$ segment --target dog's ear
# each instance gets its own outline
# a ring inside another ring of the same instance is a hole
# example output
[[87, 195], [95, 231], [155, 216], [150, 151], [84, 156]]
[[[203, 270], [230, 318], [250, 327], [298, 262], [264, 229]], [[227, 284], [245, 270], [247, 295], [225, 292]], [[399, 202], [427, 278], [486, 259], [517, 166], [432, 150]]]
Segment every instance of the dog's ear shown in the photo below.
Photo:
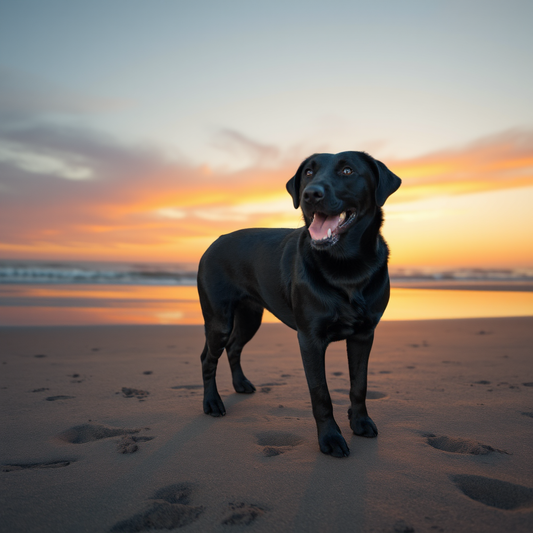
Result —
[[306, 158], [301, 164], [293, 177], [287, 182], [286, 187], [287, 190], [293, 199], [294, 208], [297, 209], [300, 204], [300, 193], [301, 173], [303, 168], [307, 161]]
[[387, 198], [399, 188], [401, 184], [401, 179], [392, 172], [381, 162], [369, 156], [368, 156], [373, 164], [376, 173], [377, 181], [377, 185], [375, 195], [376, 202], [380, 207], [383, 206]]

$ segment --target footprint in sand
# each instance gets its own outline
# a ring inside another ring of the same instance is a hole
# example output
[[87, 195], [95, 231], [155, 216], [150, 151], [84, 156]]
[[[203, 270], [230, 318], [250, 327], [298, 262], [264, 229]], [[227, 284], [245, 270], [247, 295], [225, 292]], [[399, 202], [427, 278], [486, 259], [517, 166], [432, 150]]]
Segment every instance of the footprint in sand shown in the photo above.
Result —
[[267, 431], [256, 434], [257, 442], [259, 446], [263, 446], [263, 455], [270, 457], [282, 454], [300, 444], [305, 440], [293, 433], [278, 431]]
[[[202, 388], [203, 390], [203, 385], [184, 385], [172, 386], [171, 389], [180, 390], [186, 392], [185, 397], [192, 396], [196, 395]], [[179, 397], [183, 397], [185, 395], [181, 394], [180, 393]]]
[[124, 454], [130, 454], [136, 452], [139, 448], [137, 443], [153, 440], [156, 437], [134, 435], [142, 430], [135, 428], [130, 429], [126, 428], [120, 428], [94, 424], [85, 424], [70, 428], [56, 437], [60, 440], [72, 444], [81, 444], [118, 436], [122, 436], [122, 439], [117, 442], [117, 452]]
[[382, 392], [373, 390], [368, 390], [370, 391], [367, 391], [366, 399], [369, 400], [374, 400], [386, 398], [389, 396], [387, 394]]
[[268, 383], [263, 383], [258, 385], [258, 387], [260, 387], [259, 391], [263, 393], [269, 393], [272, 389], [272, 387], [281, 386], [286, 385], [286, 382], [266, 382]]
[[76, 397], [64, 395], [59, 395], [57, 396], [52, 396], [45, 398], [45, 401], [53, 401], [62, 400], [73, 399]]
[[393, 532], [396, 533], [413, 533], [415, 532], [414, 528], [409, 525], [403, 520], [399, 520], [394, 524], [393, 528]]
[[149, 500], [146, 505], [146, 509], [128, 519], [116, 523], [111, 529], [111, 533], [128, 533], [167, 529], [168, 530], [184, 527], [196, 521], [203, 512], [205, 508], [202, 506], [196, 506], [190, 505], [191, 498], [193, 491], [192, 485], [184, 483], [167, 486], [157, 491]]
[[9, 472], [30, 469], [41, 469], [60, 468], [68, 466], [75, 461], [73, 460], [63, 460], [61, 461], [48, 462], [38, 463], [30, 463], [8, 464], [1, 464], [1, 472]]
[[225, 517], [220, 524], [225, 525], [235, 525], [240, 526], [245, 525], [249, 525], [259, 517], [263, 515], [265, 511], [264, 509], [256, 505], [242, 502], [238, 503], [232, 503], [227, 504], [229, 508]]
[[516, 510], [533, 509], [533, 489], [531, 488], [495, 479], [476, 475], [453, 475], [449, 477], [455, 485], [468, 497], [485, 505], [504, 510]]
[[58, 439], [64, 442], [72, 444], [82, 444], [108, 438], [113, 437], [139, 433], [142, 429], [133, 429], [113, 427], [95, 424], [82, 424], [84, 425], [75, 426], [57, 435]]
[[150, 393], [148, 391], [137, 389], [125, 387], [123, 387], [121, 391], [124, 398], [136, 398], [140, 400], [138, 401], [144, 401]]
[[[368, 390], [366, 395], [366, 399], [369, 400], [374, 400], [386, 398], [389, 396], [386, 393], [374, 390]], [[349, 389], [334, 389], [334, 392], [336, 392], [344, 394], [349, 395]]]
[[426, 437], [428, 444], [434, 448], [447, 452], [468, 455], [486, 455], [491, 453], [510, 454], [506, 450], [496, 449], [488, 445], [483, 444], [473, 440], [442, 436], [438, 436], [431, 434], [427, 434]]
[[146, 442], [154, 439], [154, 437], [145, 436], [125, 435], [117, 444], [117, 452], [124, 454], [130, 454], [136, 452], [138, 448], [137, 442]]

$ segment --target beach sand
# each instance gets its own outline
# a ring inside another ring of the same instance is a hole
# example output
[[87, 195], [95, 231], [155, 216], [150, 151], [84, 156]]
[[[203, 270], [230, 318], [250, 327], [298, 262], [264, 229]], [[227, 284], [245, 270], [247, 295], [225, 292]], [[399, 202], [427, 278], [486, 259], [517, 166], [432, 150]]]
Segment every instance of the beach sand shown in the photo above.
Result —
[[1, 464], [0, 525], [1, 532], [119, 532], [176, 529], [185, 532], [233, 531], [266, 532], [533, 532], [533, 317], [384, 322], [378, 326], [369, 369], [368, 409], [380, 432], [377, 440], [352, 436], [347, 417], [349, 383], [344, 342], [332, 344], [327, 353], [327, 372], [336, 418], [352, 452], [343, 460], [320, 454], [295, 333], [281, 324], [265, 324], [243, 353], [243, 370], [258, 389], [254, 395], [239, 395], [232, 391], [229, 368], [224, 356], [219, 365], [219, 387], [228, 415], [217, 419], [203, 414], [199, 355], [203, 346], [202, 326], [13, 327], [0, 329]]

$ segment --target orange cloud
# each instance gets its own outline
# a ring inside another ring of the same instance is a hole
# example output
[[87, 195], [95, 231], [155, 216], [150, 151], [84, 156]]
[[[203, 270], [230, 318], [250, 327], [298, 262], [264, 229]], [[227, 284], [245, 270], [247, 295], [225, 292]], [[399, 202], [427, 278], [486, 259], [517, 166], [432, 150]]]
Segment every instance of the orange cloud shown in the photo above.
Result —
[[517, 130], [513, 130], [485, 138], [460, 149], [443, 151], [408, 160], [388, 162], [388, 166], [403, 179], [401, 194], [392, 197], [391, 202], [403, 202], [424, 199], [432, 196], [465, 194], [495, 190], [517, 188], [533, 185], [533, 132]]
[[[3, 257], [196, 262], [204, 250], [218, 235], [244, 227], [296, 227], [301, 224], [301, 214], [293, 209], [291, 200], [285, 190], [285, 184], [300, 163], [300, 159], [280, 162], [279, 151], [249, 141], [235, 133], [224, 135], [225, 142], [242, 143], [256, 161], [244, 170], [229, 172], [172, 161], [153, 150], [125, 147], [109, 139], [88, 132], [45, 128], [41, 125], [32, 129], [0, 132], [0, 252]], [[533, 185], [533, 132], [512, 131], [484, 139], [460, 149], [449, 150], [407, 160], [383, 161], [404, 180], [402, 187], [390, 200], [391, 205], [445, 196], [514, 188]], [[65, 173], [64, 168], [85, 168], [91, 179], [74, 179], [78, 175]], [[424, 260], [414, 250], [411, 257], [417, 263]], [[2, 142], [12, 150], [2, 152]], [[25, 155], [16, 159], [12, 153]], [[49, 165], [40, 169], [43, 160]]]

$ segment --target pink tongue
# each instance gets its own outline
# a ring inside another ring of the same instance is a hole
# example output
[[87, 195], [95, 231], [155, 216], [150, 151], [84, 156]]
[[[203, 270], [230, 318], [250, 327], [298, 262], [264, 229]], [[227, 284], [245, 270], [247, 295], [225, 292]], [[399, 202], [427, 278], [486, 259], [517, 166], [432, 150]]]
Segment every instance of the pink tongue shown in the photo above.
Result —
[[309, 231], [313, 240], [321, 240], [327, 238], [328, 228], [333, 232], [338, 225], [339, 221], [339, 216], [327, 216], [316, 212], [314, 219], [312, 223], [309, 227]]

